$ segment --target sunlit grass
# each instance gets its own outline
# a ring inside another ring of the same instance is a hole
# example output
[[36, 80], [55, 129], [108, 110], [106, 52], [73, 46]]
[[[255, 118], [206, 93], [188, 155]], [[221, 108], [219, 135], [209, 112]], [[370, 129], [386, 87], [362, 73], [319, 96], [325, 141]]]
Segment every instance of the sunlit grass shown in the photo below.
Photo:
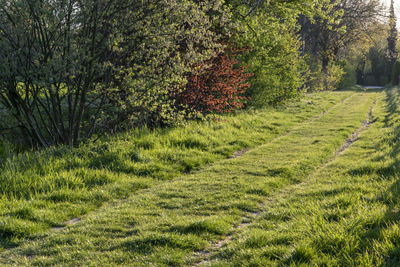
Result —
[[191, 122], [181, 127], [154, 130], [140, 129], [109, 137], [73, 149], [66, 147], [52, 148], [40, 151], [16, 154], [11, 151], [11, 147], [4, 143], [0, 150], [0, 194], [0, 239], [18, 243], [18, 238], [31, 237], [52, 227], [63, 226], [65, 221], [85, 214], [112, 200], [126, 198], [135, 192], [194, 171], [219, 160], [230, 157], [237, 151], [264, 143], [283, 133], [298, 123], [317, 115], [355, 92], [346, 92], [311, 95], [301, 102], [289, 104], [283, 108], [243, 112], [236, 114], [216, 117], [205, 122]]
[[[283, 263], [295, 262], [295, 257], [311, 260], [315, 252], [306, 247], [298, 249], [297, 256], [290, 254], [292, 244], [302, 239], [302, 235], [285, 234], [284, 230], [271, 235], [262, 227], [292, 220], [302, 206], [301, 200], [297, 205], [289, 205], [272, 213], [267, 212], [269, 207], [285, 201], [279, 198], [280, 191], [307, 180], [318, 173], [323, 166], [336, 157], [336, 153], [350, 135], [362, 125], [375, 98], [383, 93], [357, 93], [342, 103], [344, 92], [319, 94], [320, 99], [311, 104], [304, 103], [306, 107], [320, 106], [324, 101], [338, 103], [323, 116], [314, 118], [318, 112], [308, 112], [307, 116], [299, 110], [297, 114], [287, 109], [267, 111], [260, 120], [268, 126], [277, 123], [289, 130], [287, 134], [270, 140], [285, 131], [276, 131], [272, 134], [267, 130], [259, 135], [270, 137], [259, 142], [260, 146], [253, 140], [262, 127], [255, 131], [252, 125], [243, 129], [243, 135], [236, 131], [236, 138], [242, 137], [256, 147], [238, 158], [222, 159], [242, 147], [236, 147], [231, 153], [214, 160], [212, 165], [200, 164], [199, 171], [186, 174], [181, 172], [178, 178], [166, 180], [165, 176], [140, 176], [111, 168], [107, 171], [134, 177], [147, 185], [147, 189], [129, 193], [124, 200], [113, 196], [101, 207], [90, 213], [75, 225], [61, 230], [50, 230], [42, 237], [37, 237], [18, 248], [5, 251], [1, 254], [4, 263], [48, 265], [131, 265], [135, 266], [150, 265], [189, 265], [203, 259], [204, 252], [213, 245], [233, 233], [233, 240], [211, 254], [209, 260], [218, 259], [224, 264], [233, 263], [239, 265], [252, 263], [262, 266], [273, 258], [287, 260]], [[119, 184], [118, 180], [94, 187], [109, 192], [107, 187]], [[245, 125], [249, 118], [257, 118], [256, 114], [247, 113], [240, 116], [250, 116], [235, 123]], [[228, 132], [229, 126], [237, 116], [226, 119], [222, 133]], [[144, 155], [149, 158], [159, 143], [155, 143]], [[251, 222], [237, 234], [236, 227], [243, 222]], [[345, 207], [349, 200], [345, 198], [337, 205]], [[169, 141], [176, 148], [188, 146], [184, 145], [175, 146], [176, 141]], [[173, 166], [177, 158], [165, 163]], [[327, 101], [329, 94], [336, 95], [333, 99]], [[256, 222], [252, 223], [256, 214], [260, 214]], [[221, 145], [229, 144], [228, 138]], [[68, 208], [72, 202], [65, 202]], [[304, 121], [306, 117], [314, 120]], [[241, 231], [245, 233], [242, 238]]]
[[230, 243], [212, 257], [212, 266], [246, 265], [261, 266], [311, 266], [398, 266], [400, 262], [400, 252], [399, 248], [400, 232], [399, 223], [400, 215], [399, 154], [400, 104], [399, 92], [397, 88], [387, 91], [387, 105], [382, 94], [373, 112], [374, 122], [367, 131], [363, 132], [358, 140], [353, 144], [343, 154], [327, 165], [313, 173], [304, 183], [276, 192], [266, 204], [264, 210], [253, 223], [237, 232]]

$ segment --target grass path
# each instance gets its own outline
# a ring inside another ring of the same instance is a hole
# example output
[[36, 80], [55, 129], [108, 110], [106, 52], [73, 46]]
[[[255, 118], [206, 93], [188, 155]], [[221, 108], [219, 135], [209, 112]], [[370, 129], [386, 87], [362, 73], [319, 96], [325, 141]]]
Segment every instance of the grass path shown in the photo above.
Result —
[[[211, 261], [203, 262], [208, 264], [214, 262], [245, 264], [251, 263], [263, 265], [269, 258], [263, 249], [259, 249], [255, 246], [246, 247], [247, 241], [242, 241], [253, 236], [245, 234], [239, 235], [258, 223], [264, 223], [265, 215], [254, 218], [256, 213], [264, 214], [267, 206], [262, 203], [272, 203], [281, 189], [298, 184], [319, 172], [321, 168], [330, 162], [346, 141], [363, 124], [374, 101], [381, 93], [372, 91], [367, 93], [359, 92], [332, 108], [322, 116], [306, 121], [291, 129], [288, 133], [250, 151], [239, 157], [218, 162], [195, 173], [145, 189], [123, 200], [118, 200], [107, 203], [97, 211], [89, 214], [74, 225], [58, 231], [52, 231], [17, 248], [3, 252], [0, 257], [0, 263], [20, 265], [85, 265], [108, 266], [119, 265], [144, 266], [150, 263], [154, 265], [195, 265], [209, 256]], [[234, 237], [215, 252], [208, 255], [203, 253], [230, 236]], [[268, 237], [263, 244], [270, 248]], [[291, 248], [284, 252], [282, 258], [286, 257]], [[237, 228], [247, 222], [249, 226]], [[378, 106], [383, 104], [380, 96]], [[354, 146], [350, 146], [344, 154]]]
[[269, 142], [282, 135], [286, 134], [294, 127], [306, 121], [315, 120], [334, 107], [339, 106], [354, 97], [355, 90], [337, 92], [327, 92], [309, 95], [304, 99], [290, 103], [286, 107], [278, 109], [252, 110], [231, 115], [219, 116], [206, 122], [191, 122], [180, 127], [154, 130], [140, 129], [102, 139], [94, 143], [84, 144], [78, 149], [63, 147], [19, 154], [10, 154], [0, 146], [0, 251], [21, 244], [27, 238], [32, 238], [45, 233], [50, 229], [55, 227], [59, 229], [78, 220], [87, 213], [94, 212], [105, 203], [124, 199], [131, 195], [140, 194], [143, 189], [149, 188], [203, 168], [221, 160], [242, 154], [247, 150]]
[[[273, 205], [285, 198], [291, 197], [292, 194], [299, 190], [299, 188], [307, 188], [310, 184], [310, 179], [316, 175], [320, 170], [326, 168], [330, 163], [334, 161], [356, 141], [357, 141], [361, 133], [369, 128], [370, 124], [373, 123], [372, 111], [375, 107], [376, 102], [376, 98], [368, 112], [366, 119], [357, 131], [353, 132], [351, 135], [342, 146], [328, 161], [322, 164], [311, 173], [304, 180], [299, 183], [292, 184], [283, 188], [272, 194], [264, 201], [260, 205], [261, 211], [252, 213], [251, 216], [246, 217], [234, 230], [231, 234], [224, 239], [201, 251], [195, 253], [195, 257], [194, 266], [198, 266], [219, 264], [219, 257], [224, 254], [221, 251], [221, 247], [227, 248], [237, 241], [239, 235], [247, 235], [249, 234], [245, 228], [252, 228], [260, 221], [265, 221], [264, 217], [266, 212], [269, 212], [271, 205]], [[255, 265], [262, 265], [267, 264], [259, 262]], [[239, 264], [249, 264], [249, 262], [242, 262]], [[229, 260], [233, 259], [231, 254]], [[267, 265], [271, 264], [269, 261]], [[254, 234], [258, 236], [258, 233]], [[226, 261], [225, 264], [228, 265]]]
[[400, 229], [399, 225], [400, 213], [400, 188], [398, 168], [400, 167], [399, 146], [398, 140], [400, 135], [399, 126], [399, 93], [397, 89], [388, 92], [387, 105], [383, 95], [379, 96], [376, 107], [372, 111], [373, 121], [367, 131], [362, 131], [354, 144], [333, 160], [319, 168], [301, 183], [289, 186], [272, 194], [263, 204], [263, 210], [252, 223], [236, 231], [228, 243], [202, 261], [203, 265], [212, 266], [363, 266], [400, 266]]

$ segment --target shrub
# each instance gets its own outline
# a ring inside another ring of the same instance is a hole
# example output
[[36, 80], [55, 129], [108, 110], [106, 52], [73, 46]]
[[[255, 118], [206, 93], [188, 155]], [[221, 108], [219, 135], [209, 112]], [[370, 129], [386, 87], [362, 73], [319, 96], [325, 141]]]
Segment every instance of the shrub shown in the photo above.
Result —
[[195, 71], [188, 75], [187, 82], [184, 89], [175, 95], [178, 105], [185, 108], [189, 112], [201, 113], [201, 114], [230, 112], [237, 109], [243, 108], [245, 101], [250, 99], [244, 95], [245, 91], [249, 88], [248, 78], [253, 75], [250, 73], [246, 73], [246, 67], [242, 66], [238, 66], [237, 55], [242, 53], [245, 50], [231, 47], [220, 53], [215, 57], [211, 59], [195, 65], [194, 69]]
[[344, 71], [341, 66], [333, 63], [328, 66], [326, 73], [324, 73], [325, 77], [325, 89], [328, 90], [334, 90], [338, 89], [340, 83], [345, 72]]
[[310, 66], [311, 71], [311, 75], [308, 84], [309, 90], [313, 91], [334, 90], [338, 89], [341, 85], [342, 82], [346, 82], [345, 72], [341, 66], [335, 63], [331, 63], [327, 66], [325, 72], [322, 68], [320, 62], [314, 60]]
[[348, 60], [345, 60], [340, 62], [341, 65], [344, 73], [339, 84], [339, 88], [347, 88], [353, 86], [357, 84], [356, 71], [354, 66], [352, 66]]
[[247, 30], [237, 39], [241, 44], [250, 46], [252, 50], [241, 58], [249, 67], [249, 69], [254, 75], [250, 80], [251, 88], [247, 91], [252, 100], [252, 105], [259, 107], [278, 104], [292, 98], [298, 97], [302, 91], [305, 79], [306, 68], [304, 60], [300, 55], [300, 43], [292, 26], [286, 23], [282, 23], [281, 19], [275, 17], [266, 10], [262, 10], [254, 17], [250, 17], [241, 25]]

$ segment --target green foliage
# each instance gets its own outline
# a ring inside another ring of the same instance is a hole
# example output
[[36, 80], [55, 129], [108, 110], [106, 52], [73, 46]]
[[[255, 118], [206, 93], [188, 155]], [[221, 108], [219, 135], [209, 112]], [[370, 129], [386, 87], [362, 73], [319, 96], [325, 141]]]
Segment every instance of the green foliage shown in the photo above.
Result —
[[[58, 0], [52, 1], [0, 0], [0, 34], [0, 102], [12, 119], [6, 123], [7, 128], [31, 145], [40, 146], [50, 146], [62, 144], [77, 145], [93, 135], [146, 125], [152, 127], [169, 125], [183, 122], [185, 111], [171, 96], [185, 86], [189, 72], [196, 74], [198, 64], [216, 56], [224, 49], [221, 41], [235, 42], [240, 47], [250, 47], [251, 51], [241, 58], [242, 63], [249, 65], [249, 72], [254, 73], [248, 94], [256, 107], [281, 103], [291, 98], [300, 96], [304, 90], [308, 72], [304, 59], [300, 53], [301, 43], [298, 35], [300, 15], [314, 21], [316, 17], [328, 25], [335, 24], [341, 12], [332, 10], [334, 4], [327, 0], [287, 1], [193, 1], [178, 0], [120, 1]], [[326, 73], [328, 79], [339, 72], [332, 67], [332, 73]], [[214, 80], [223, 88], [232, 87], [228, 82], [224, 85]], [[329, 86], [337, 82], [328, 80]]]
[[388, 77], [385, 77], [386, 66], [387, 64], [386, 59], [387, 47], [384, 43], [380, 42], [376, 42], [370, 49], [367, 58], [369, 59], [371, 66], [371, 73], [374, 77], [375, 79], [375, 83], [379, 85], [383, 85], [386, 84], [387, 78]]
[[351, 64], [348, 60], [344, 60], [340, 62], [340, 66], [342, 67], [343, 72], [338, 88], [348, 88], [357, 84], [357, 80], [355, 68]]
[[322, 67], [320, 63], [315, 57], [309, 56], [306, 58], [310, 73], [310, 75], [308, 78], [307, 82], [308, 90], [311, 91], [317, 92], [322, 91], [325, 89], [324, 84], [324, 74], [322, 71]]
[[[233, 42], [240, 47], [250, 47], [251, 51], [241, 57], [241, 63], [247, 64], [254, 75], [250, 81], [252, 85], [246, 96], [251, 97], [253, 106], [275, 105], [300, 96], [311, 83], [310, 72], [323, 71], [314, 77], [315, 90], [335, 88], [342, 72], [333, 59], [340, 51], [344, 30], [356, 34], [356, 30], [347, 26], [355, 25], [357, 29], [364, 25], [366, 14], [376, 14], [376, 1], [367, 4], [355, 2], [341, 4], [337, 1], [323, 0], [244, 1], [238, 0], [196, 1], [176, 0], [122, 1], [32, 0], [0, 1], [0, 42], [0, 109], [13, 119], [0, 121], [0, 128], [8, 129], [11, 134], [33, 146], [76, 145], [92, 136], [145, 125], [153, 127], [170, 125], [183, 122], [188, 107], [177, 104], [171, 95], [184, 88], [190, 73], [197, 75], [199, 63], [209, 61], [224, 50], [222, 41]], [[317, 68], [306, 65], [305, 52], [312, 50], [309, 36], [316, 45]], [[368, 7], [354, 19], [342, 15], [357, 11], [361, 7]], [[317, 25], [317, 35], [309, 34], [306, 25]], [[221, 78], [215, 87], [226, 88], [233, 87], [227, 82], [221, 85]], [[208, 79], [202, 82], [210, 88], [214, 88]], [[212, 112], [220, 107], [207, 107]], [[219, 99], [207, 102], [217, 103]], [[327, 45], [321, 48], [321, 42]]]
[[[247, 33], [240, 37], [253, 49], [243, 60], [249, 66], [249, 70], [255, 74], [250, 80], [251, 86], [249, 93], [255, 106], [261, 106], [273, 104], [277, 104], [299, 95], [304, 84], [304, 75], [306, 72], [305, 64], [298, 52], [300, 45], [293, 31], [286, 25], [279, 22], [279, 19], [271, 18], [269, 14], [264, 14], [251, 19], [248, 23], [249, 27]], [[257, 32], [256, 37], [250, 29], [250, 27]]]
[[393, 85], [399, 85], [400, 83], [399, 77], [400, 75], [400, 62], [398, 61], [396, 61], [393, 67], [392, 77], [392, 81], [391, 81]]
[[300, 43], [295, 32], [296, 19], [298, 12], [291, 4], [282, 4], [282, 6], [268, 2], [264, 4], [251, 16], [244, 18], [239, 17], [238, 21], [240, 30], [244, 32], [236, 37], [237, 42], [244, 46], [248, 46], [252, 49], [242, 59], [249, 69], [255, 75], [250, 79], [251, 87], [249, 90], [249, 94], [252, 100], [252, 104], [258, 107], [273, 104], [277, 104], [291, 98], [299, 96], [304, 83], [304, 77], [306, 70], [304, 62], [299, 53]]
[[325, 88], [328, 90], [335, 90], [339, 88], [340, 83], [342, 80], [343, 76], [345, 73], [342, 67], [338, 64], [331, 63], [328, 67], [326, 72], [324, 73], [325, 77], [324, 79], [325, 81]]
[[1, 0], [0, 21], [0, 101], [10, 114], [14, 115], [14, 120], [10, 121], [11, 126], [20, 129], [19, 135], [34, 145], [47, 146], [62, 144], [76, 144], [96, 133], [116, 130], [129, 126], [138, 126], [146, 124], [151, 126], [178, 121], [182, 119], [169, 95], [173, 90], [185, 83], [185, 77], [195, 63], [208, 59], [221, 50], [219, 38], [229, 36], [229, 10], [223, 6], [223, 1], [202, 1], [202, 2], [178, 0], [168, 1], [115, 1], [78, 1], [74, 0], [38, 1], [17, 0], [12, 2]]
[[[309, 79], [307, 83], [310, 91], [335, 90], [339, 88], [341, 83], [344, 82], [344, 76], [346, 73], [341, 63], [332, 63], [334, 62], [329, 63], [324, 72], [322, 69], [322, 65], [315, 59], [310, 61], [310, 66], [311, 74]], [[350, 82], [349, 81], [349, 86], [355, 85]]]
[[[175, 0], [177, 1], [150, 1], [149, 6], [143, 8], [141, 3], [120, 22], [118, 27], [131, 34], [121, 36], [114, 49], [121, 59], [127, 59], [128, 68], [122, 69], [120, 73], [123, 86], [111, 96], [113, 100], [120, 103], [124, 114], [128, 115], [128, 120], [135, 126], [147, 125], [149, 126], [182, 121], [184, 116], [175, 109], [174, 100], [170, 96], [172, 92], [180, 89], [186, 82], [185, 78], [187, 73], [191, 72], [194, 65], [215, 56], [221, 51], [220, 38], [229, 36], [229, 11], [222, 5], [224, 1], [206, 1], [200, 2]], [[157, 8], [151, 8], [151, 13], [140, 20], [136, 20], [138, 14], [146, 13], [147, 8], [153, 5]]]
[[[330, 5], [324, 9], [327, 15], [331, 20], [322, 19], [318, 18], [313, 21], [303, 17], [300, 20], [301, 27], [300, 32], [304, 42], [303, 51], [311, 57], [314, 70], [321, 71], [325, 73], [315, 77], [309, 83], [326, 84], [332, 83], [332, 72], [337, 74], [336, 79], [340, 79], [340, 74], [335, 66], [339, 63], [343, 67], [346, 67], [339, 62], [347, 59], [350, 64], [344, 71], [349, 74], [345, 83], [351, 84], [352, 77], [356, 72], [357, 82], [362, 83], [363, 76], [365, 65], [365, 57], [372, 42], [376, 40], [382, 40], [383, 23], [379, 19], [383, 14], [382, 6], [377, 0], [365, 1], [351, 0], [353, 1], [331, 1]], [[354, 55], [360, 55], [360, 65], [354, 62]], [[329, 80], [318, 82], [325, 78]], [[321, 65], [320, 69], [314, 65]], [[329, 89], [327, 84], [325, 88]]]
[[[357, 83], [363, 85], [368, 85], [383, 86], [388, 82], [387, 75], [385, 75], [387, 64], [386, 60], [387, 48], [387, 42], [381, 38], [381, 35], [376, 34], [369, 36], [364, 40], [358, 44], [353, 45], [345, 58], [346, 62], [345, 68], [350, 70], [348, 71], [355, 74]], [[375, 28], [377, 32], [387, 31], [384, 24], [376, 24]]]
[[[323, 0], [315, 1], [246, 1], [234, 1], [228, 1], [233, 7], [234, 15], [239, 26], [239, 33], [235, 39], [238, 43], [251, 47], [251, 51], [241, 59], [249, 66], [249, 69], [255, 75], [250, 79], [251, 87], [248, 93], [252, 99], [252, 104], [256, 106], [273, 105], [281, 103], [289, 99], [299, 97], [306, 89], [306, 83], [310, 77], [310, 72], [303, 54], [304, 46], [304, 35], [300, 36], [299, 31], [301, 20], [306, 18], [313, 23], [318, 19], [322, 21], [328, 26], [336, 23], [342, 12], [338, 10], [332, 10], [336, 2]], [[337, 73], [337, 69], [334, 69], [335, 74], [326, 74], [329, 78]], [[329, 80], [330, 85], [336, 83]]]

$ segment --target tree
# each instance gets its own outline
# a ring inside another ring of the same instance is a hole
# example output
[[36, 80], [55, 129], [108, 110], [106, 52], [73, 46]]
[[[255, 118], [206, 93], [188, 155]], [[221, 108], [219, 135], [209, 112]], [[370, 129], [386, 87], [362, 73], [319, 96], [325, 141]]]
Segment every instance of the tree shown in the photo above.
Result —
[[370, 48], [367, 58], [371, 63], [371, 73], [374, 78], [377, 85], [381, 85], [385, 84], [385, 80], [387, 82], [385, 75], [385, 64], [386, 66], [385, 57], [386, 47], [384, 43], [385, 42], [379, 41], [372, 46]]
[[229, 22], [229, 13], [221, 1], [152, 0], [144, 1], [129, 0], [125, 1], [109, 0], [0, 0], [0, 102], [15, 119], [8, 122], [10, 128], [18, 126], [20, 136], [33, 145], [40, 146], [50, 146], [60, 144], [77, 145], [80, 141], [98, 133], [117, 130], [132, 125], [154, 124], [179, 118], [174, 102], [169, 93], [185, 83], [185, 77], [193, 65], [217, 54], [222, 48], [219, 42], [220, 36], [228, 34], [224, 25]]
[[304, 85], [307, 75], [307, 70], [304, 59], [301, 54], [301, 43], [297, 32], [298, 28], [298, 18], [301, 14], [312, 20], [317, 16], [330, 21], [331, 18], [325, 16], [324, 7], [328, 6], [329, 2], [324, 0], [312, 1], [313, 0], [301, 1], [297, 0], [293, 1], [261, 1], [257, 0], [249, 1], [233, 0], [228, 2], [232, 7], [235, 21], [238, 26], [238, 33], [235, 37], [235, 41], [243, 46], [248, 46], [252, 48], [249, 53], [243, 55], [241, 59], [245, 64], [249, 66], [249, 71], [255, 74], [250, 79], [251, 86], [248, 93], [252, 100], [252, 104], [256, 106], [275, 105], [292, 98], [297, 97], [304, 91]]
[[[387, 48], [387, 40], [382, 38], [382, 32], [388, 32], [389, 28], [387, 22], [382, 19], [382, 21], [377, 21], [372, 25], [368, 25], [368, 29], [365, 29], [365, 34], [361, 35], [358, 41], [350, 44], [344, 49], [341, 52], [338, 56], [341, 62], [345, 62], [347, 67], [345, 77], [355, 77], [354, 84], [356, 83], [364, 85], [383, 85], [388, 82], [386, 72], [387, 58], [386, 60]], [[347, 83], [348, 86], [353, 84]]]
[[394, 10], [394, 0], [391, 0], [391, 3], [389, 15], [389, 35], [387, 39], [388, 44], [387, 57], [387, 73], [389, 81], [392, 81], [392, 74], [393, 66], [395, 63], [397, 59], [398, 55], [396, 48], [397, 38], [397, 27], [396, 18]]
[[[328, 74], [330, 66], [334, 66], [339, 59], [347, 57], [349, 48], [354, 45], [359, 46], [363, 46], [363, 41], [373, 34], [376, 29], [374, 26], [380, 23], [383, 16], [383, 10], [382, 6], [378, 0], [347, 0], [343, 1], [331, 1], [331, 5], [326, 10], [330, 17], [334, 18], [334, 22], [318, 18], [313, 21], [306, 19], [302, 19], [301, 35], [303, 36], [304, 48], [305, 53], [316, 59], [321, 66], [321, 71]], [[319, 71], [318, 67], [316, 70]]]

